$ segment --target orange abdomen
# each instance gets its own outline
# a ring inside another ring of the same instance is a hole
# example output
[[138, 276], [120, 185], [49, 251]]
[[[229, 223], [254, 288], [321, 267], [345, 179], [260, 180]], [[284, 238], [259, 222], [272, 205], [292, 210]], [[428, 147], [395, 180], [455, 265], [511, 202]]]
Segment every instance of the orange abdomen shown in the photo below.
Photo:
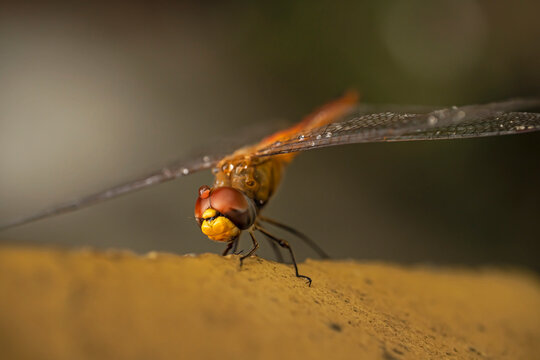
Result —
[[[293, 126], [275, 133], [263, 139], [256, 147], [261, 148], [269, 145], [275, 142], [293, 137], [295, 135], [314, 128], [326, 125], [334, 121], [351, 110], [358, 101], [359, 96], [356, 91], [349, 91], [340, 98], [322, 106], [307, 116], [301, 121]], [[290, 158], [289, 162], [296, 155], [292, 154], [287, 154]]]

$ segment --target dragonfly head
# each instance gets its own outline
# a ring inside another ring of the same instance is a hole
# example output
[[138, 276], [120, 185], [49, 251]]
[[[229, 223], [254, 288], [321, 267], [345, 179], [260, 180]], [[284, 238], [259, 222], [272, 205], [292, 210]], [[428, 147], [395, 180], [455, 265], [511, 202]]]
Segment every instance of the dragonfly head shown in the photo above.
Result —
[[256, 215], [256, 208], [253, 200], [247, 197], [243, 192], [231, 187], [225, 187], [211, 188], [205, 185], [199, 188], [199, 192], [195, 207], [195, 217], [203, 233], [213, 240], [227, 242], [232, 240], [239, 236], [240, 232], [250, 227], [254, 223]]

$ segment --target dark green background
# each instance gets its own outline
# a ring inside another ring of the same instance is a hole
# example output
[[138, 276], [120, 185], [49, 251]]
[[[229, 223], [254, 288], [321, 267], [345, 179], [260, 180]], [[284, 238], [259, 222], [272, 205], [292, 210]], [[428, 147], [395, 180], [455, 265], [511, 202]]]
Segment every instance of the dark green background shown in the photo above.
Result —
[[[215, 148], [215, 139], [233, 135], [250, 124], [294, 121], [351, 87], [360, 90], [364, 102], [456, 106], [540, 93], [539, 1], [377, 1], [365, 2], [301, 1], [185, 3], [136, 2], [77, 5], [70, 3], [1, 3], [0, 14], [0, 219], [5, 220], [121, 182], [199, 149]], [[386, 261], [473, 264], [513, 264], [539, 269], [540, 166], [538, 161], [540, 133], [507, 137], [449, 141], [355, 145], [307, 152], [294, 161], [278, 194], [266, 213], [304, 231], [336, 258], [374, 259]], [[91, 208], [0, 234], [3, 241], [131, 249], [135, 251], [220, 252], [223, 245], [210, 242], [201, 234], [191, 216], [198, 186], [213, 182], [209, 172], [194, 175]], [[300, 259], [315, 255], [303, 245], [291, 239]], [[273, 256], [264, 243], [261, 255]]]

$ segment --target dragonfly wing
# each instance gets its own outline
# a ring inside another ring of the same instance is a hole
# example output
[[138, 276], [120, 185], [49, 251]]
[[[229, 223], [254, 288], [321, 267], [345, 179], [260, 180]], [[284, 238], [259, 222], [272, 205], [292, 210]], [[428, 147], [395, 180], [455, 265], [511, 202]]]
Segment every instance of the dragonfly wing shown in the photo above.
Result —
[[74, 211], [107, 200], [151, 186], [155, 185], [210, 168], [215, 165], [222, 156], [206, 156], [186, 161], [180, 161], [128, 182], [123, 183], [105, 190], [71, 201], [48, 208], [33, 215], [0, 225], [0, 231], [13, 227], [54, 216]]
[[[540, 113], [513, 112], [540, 106], [540, 98], [533, 99], [520, 99], [488, 104], [448, 108], [434, 111], [431, 107], [414, 107], [360, 105], [352, 112], [327, 125], [298, 134], [261, 148], [253, 155], [266, 156], [303, 151], [322, 147], [365, 142], [446, 139], [511, 134], [540, 130]], [[0, 230], [6, 229], [38, 220], [73, 211], [141, 189], [213, 167], [226, 153], [222, 151], [219, 155], [208, 155], [177, 162], [172, 165], [163, 167], [152, 173], [97, 193], [55, 206], [27, 217], [0, 225]], [[268, 133], [267, 129], [259, 129], [259, 133]], [[377, 112], [384, 108], [386, 112]], [[252, 134], [258, 132], [249, 130]]]
[[520, 99], [488, 104], [446, 108], [422, 113], [392, 112], [366, 113], [366, 108], [361, 106], [356, 110], [344, 116], [331, 124], [307, 131], [269, 145], [258, 150], [256, 156], [267, 156], [309, 150], [324, 147], [356, 143], [395, 141], [422, 140], [468, 138], [521, 133], [540, 130], [540, 113], [518, 112], [513, 111], [540, 108], [540, 97], [530, 99]]
[[102, 191], [51, 207], [27, 217], [6, 223], [0, 224], [0, 231], [17, 226], [54, 216], [74, 211], [142, 189], [213, 167], [224, 157], [240, 147], [250, 144], [276, 131], [279, 126], [284, 125], [279, 121], [270, 124], [266, 123], [250, 125], [241, 130], [235, 132], [233, 136], [221, 136], [212, 141], [212, 147], [215, 151], [208, 153], [208, 149], [201, 149], [193, 153], [182, 160], [177, 161], [168, 166], [163, 167], [153, 172]]
[[472, 119], [470, 120], [426, 130], [418, 130], [394, 137], [389, 137], [380, 141], [399, 141], [422, 140], [452, 139], [482, 137], [501, 135], [507, 135], [535, 131], [540, 130], [540, 113], [516, 112], [505, 112], [484, 117], [480, 120]]

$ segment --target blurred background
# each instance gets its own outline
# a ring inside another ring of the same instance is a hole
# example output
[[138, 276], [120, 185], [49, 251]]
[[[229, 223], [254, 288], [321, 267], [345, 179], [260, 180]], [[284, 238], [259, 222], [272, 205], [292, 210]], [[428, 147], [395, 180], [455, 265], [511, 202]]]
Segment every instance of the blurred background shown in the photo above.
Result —
[[[0, 8], [0, 216], [1, 222], [126, 181], [200, 149], [215, 149], [217, 139], [232, 137], [253, 125], [297, 120], [350, 87], [360, 90], [364, 102], [431, 105], [463, 105], [540, 94], [539, 1], [533, 0], [504, 1], [440, 0], [434, 1], [396, 0], [340, 2], [327, 1], [217, 2], [141, 2], [76, 4], [72, 2], [2, 2]], [[281, 188], [265, 213], [307, 233], [335, 258], [373, 259], [403, 263], [519, 265], [540, 271], [538, 222], [540, 218], [540, 133], [493, 138], [430, 142], [363, 144], [311, 151], [300, 155], [289, 168]], [[202, 172], [80, 211], [0, 233], [1, 242], [130, 249], [139, 253], [153, 250], [180, 253], [221, 252], [224, 245], [211, 242], [201, 234], [192, 216], [198, 186], [213, 183], [211, 172]], [[310, 248], [290, 237], [299, 259], [316, 256]], [[274, 258], [264, 239], [259, 255]], [[241, 248], [250, 246], [245, 238]]]

